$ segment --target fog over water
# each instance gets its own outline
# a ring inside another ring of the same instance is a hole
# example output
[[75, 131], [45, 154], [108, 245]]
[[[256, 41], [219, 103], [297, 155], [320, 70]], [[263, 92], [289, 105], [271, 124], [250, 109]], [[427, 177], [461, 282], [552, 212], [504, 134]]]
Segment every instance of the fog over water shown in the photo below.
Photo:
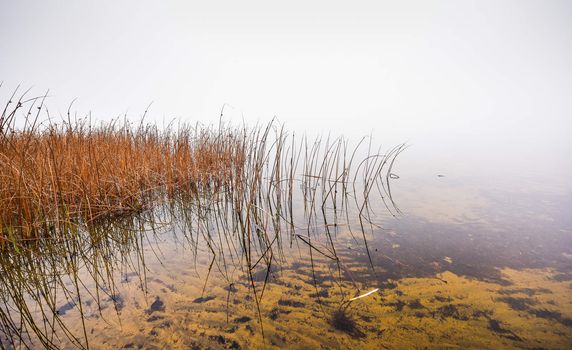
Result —
[[65, 112], [72, 99], [78, 98], [73, 107], [82, 115], [91, 112], [94, 119], [107, 120], [126, 113], [136, 121], [149, 103], [154, 102], [148, 118], [163, 124], [175, 119], [189, 122], [218, 123], [221, 107], [225, 104], [225, 119], [237, 123], [266, 123], [275, 116], [290, 129], [298, 133], [341, 135], [354, 139], [372, 134], [375, 144], [388, 148], [404, 141], [412, 146], [400, 159], [401, 173], [479, 178], [483, 185], [526, 187], [567, 193], [571, 190], [572, 120], [572, 5], [567, 1], [510, 1], [360, 2], [352, 5], [324, 1], [271, 4], [264, 2], [212, 2], [207, 3], [123, 1], [97, 5], [89, 2], [39, 1], [2, 2], [0, 6], [0, 73], [2, 102], [18, 84], [38, 95], [50, 90], [48, 106], [54, 116]]
[[[568, 349], [572, 343], [572, 2], [568, 0], [388, 1], [170, 1], [0, 0], [0, 109], [16, 89], [30, 97], [48, 95], [40, 119], [57, 122], [71, 110], [79, 118], [89, 116], [93, 124], [126, 118], [135, 125], [142, 118], [163, 128], [183, 123], [217, 126], [220, 122], [259, 127], [275, 121], [299, 142], [305, 134], [310, 141], [294, 148], [302, 154], [297, 164], [289, 143], [244, 136], [227, 137], [226, 132], [206, 134], [197, 146], [183, 137], [173, 157], [163, 156], [170, 142], [153, 144], [149, 162], [107, 147], [113, 141], [56, 142], [78, 152], [57, 163], [53, 144], [24, 140], [22, 149], [3, 135], [0, 176], [15, 180], [4, 187], [5, 201], [18, 203], [18, 219], [0, 225], [0, 349], [45, 345], [103, 348], [240, 349], [299, 348], [519, 348]], [[104, 163], [107, 177], [75, 165], [88, 148], [90, 164]], [[76, 199], [74, 187], [62, 192], [59, 183], [80, 173], [98, 175], [69, 182], [84, 191]], [[188, 145], [190, 151], [212, 150], [208, 157], [186, 157], [188, 163], [172, 161]], [[32, 234], [45, 231], [47, 239], [13, 238], [13, 226], [26, 234], [28, 215]], [[53, 159], [38, 167], [48, 152], [30, 158], [32, 148], [51, 151]], [[125, 171], [116, 177], [118, 154], [125, 154]], [[112, 188], [125, 177], [125, 196]], [[99, 204], [90, 195], [104, 203], [101, 215], [90, 212]], [[54, 225], [42, 199], [56, 212]], [[229, 153], [212, 140], [230, 142]], [[362, 139], [359, 155], [346, 163]], [[339, 136], [349, 140], [350, 146], [334, 143]], [[15, 122], [24, 125], [26, 108]], [[26, 192], [30, 178], [40, 179]], [[193, 169], [179, 180], [180, 169]], [[321, 136], [320, 148], [311, 142]]]

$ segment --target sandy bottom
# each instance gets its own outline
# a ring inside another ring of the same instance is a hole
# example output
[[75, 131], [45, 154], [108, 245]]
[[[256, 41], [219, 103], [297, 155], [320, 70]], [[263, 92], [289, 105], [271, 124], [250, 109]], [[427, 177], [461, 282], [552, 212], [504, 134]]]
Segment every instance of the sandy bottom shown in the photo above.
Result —
[[[87, 308], [85, 320], [90, 347], [100, 349], [275, 349], [440, 349], [451, 348], [476, 349], [572, 349], [572, 276], [548, 269], [502, 270], [503, 284], [462, 277], [446, 271], [433, 278], [405, 278], [376, 285], [363, 285], [336, 278], [338, 271], [331, 263], [316, 263], [313, 274], [309, 260], [300, 258], [295, 263], [273, 268], [260, 303], [256, 303], [248, 278], [240, 271], [226, 271], [224, 280], [220, 272], [213, 272], [205, 286], [206, 271], [182, 266], [174, 262], [162, 265], [160, 274], [148, 273], [146, 291], [137, 275], [128, 273], [123, 275], [116, 297], [104, 299], [102, 312]], [[61, 316], [77, 335], [83, 332], [77, 307]], [[254, 276], [259, 298], [264, 285], [265, 269]], [[377, 292], [348, 304], [347, 299], [380, 287]]]

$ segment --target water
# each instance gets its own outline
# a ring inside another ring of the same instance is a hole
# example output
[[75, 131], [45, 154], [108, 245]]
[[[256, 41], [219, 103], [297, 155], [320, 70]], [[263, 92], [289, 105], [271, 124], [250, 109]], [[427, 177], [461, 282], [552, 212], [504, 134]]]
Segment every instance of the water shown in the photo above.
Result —
[[[190, 229], [200, 221], [164, 223], [146, 234], [100, 256], [104, 259], [114, 256], [118, 263], [96, 284], [88, 264], [80, 270], [79, 276], [84, 283], [82, 309], [69, 280], [70, 295], [57, 294], [55, 306], [58, 315], [83, 346], [94, 348], [198, 349], [327, 348], [389, 348], [465, 348], [566, 349], [572, 345], [572, 247], [572, 193], [546, 186], [491, 184], [481, 178], [417, 168], [405, 162], [394, 169], [399, 178], [390, 181], [392, 196], [401, 213], [389, 204], [390, 212], [377, 195], [370, 197], [368, 217], [363, 235], [357, 217], [359, 206], [348, 205], [348, 212], [328, 206], [326, 227], [319, 214], [308, 220], [301, 197], [294, 196], [294, 215], [298, 220], [292, 245], [287, 233], [272, 259], [265, 255], [249, 275], [244, 258], [237, 247], [213, 259], [208, 246]], [[216, 235], [225, 220], [210, 220], [200, 232]], [[333, 236], [339, 263], [329, 257], [332, 251], [326, 232]], [[59, 331], [59, 345], [66, 349], [76, 347]], [[231, 247], [237, 242], [220, 239], [220, 247]], [[374, 293], [353, 301], [347, 300], [378, 288]], [[95, 290], [100, 290], [99, 303], [93, 302]], [[89, 344], [83, 340], [84, 324]], [[271, 230], [269, 219], [262, 229]], [[4, 347], [11, 348], [11, 344], [5, 340]], [[308, 230], [313, 240], [308, 243]]]

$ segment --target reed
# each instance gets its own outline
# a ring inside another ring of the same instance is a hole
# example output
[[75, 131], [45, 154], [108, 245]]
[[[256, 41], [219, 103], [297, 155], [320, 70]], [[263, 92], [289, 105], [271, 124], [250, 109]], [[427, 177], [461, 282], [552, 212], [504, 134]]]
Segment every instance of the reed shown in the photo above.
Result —
[[[390, 176], [396, 158], [405, 148], [401, 145], [382, 153], [364, 139], [352, 148], [345, 139], [295, 137], [274, 121], [262, 126], [238, 127], [222, 123], [215, 127], [180, 125], [161, 128], [143, 121], [135, 124], [123, 118], [96, 125], [88, 118], [78, 118], [70, 112], [55, 123], [44, 106], [45, 96], [26, 98], [26, 92], [17, 98], [14, 92], [0, 117], [0, 305], [0, 348], [39, 345], [58, 349], [58, 339], [63, 335], [78, 348], [89, 348], [89, 336], [83, 323], [83, 335], [73, 334], [57, 313], [57, 304], [62, 298], [76, 305], [82, 316], [85, 299], [99, 306], [102, 295], [114, 299], [115, 271], [128, 269], [137, 272], [145, 285], [145, 263], [144, 246], [149, 246], [146, 236], [165, 224], [183, 235], [190, 248], [191, 259], [196, 259], [199, 251], [206, 251], [211, 259], [203, 290], [207, 285], [212, 269], [233, 285], [232, 271], [239, 269], [248, 277], [250, 290], [257, 307], [260, 326], [264, 336], [262, 313], [260, 307], [271, 269], [285, 261], [285, 248], [307, 249], [317, 291], [314, 263], [318, 257], [333, 262], [340, 277], [348, 271], [337, 252], [336, 237], [342, 229], [363, 246], [363, 253], [375, 267], [366, 241], [380, 224], [371, 207], [371, 201], [382, 202], [391, 213], [399, 213], [391, 197]], [[266, 272], [263, 281], [253, 276], [260, 271]], [[87, 288], [85, 278], [89, 279], [94, 288]]]
[[155, 201], [183, 194], [195, 195], [205, 188], [219, 188], [230, 184], [232, 175], [240, 174], [244, 156], [244, 138], [235, 130], [222, 126], [217, 128], [180, 126], [176, 129], [168, 128], [161, 130], [156, 126], [142, 123], [134, 126], [127, 120], [118, 120], [93, 126], [88, 119], [67, 118], [56, 124], [47, 115], [46, 122], [38, 122], [43, 110], [43, 98], [26, 100], [22, 97], [16, 102], [9, 100], [0, 118], [0, 234], [0, 242], [35, 239], [54, 232], [63, 232], [69, 223], [90, 223], [110, 217], [134, 213], [150, 208]]

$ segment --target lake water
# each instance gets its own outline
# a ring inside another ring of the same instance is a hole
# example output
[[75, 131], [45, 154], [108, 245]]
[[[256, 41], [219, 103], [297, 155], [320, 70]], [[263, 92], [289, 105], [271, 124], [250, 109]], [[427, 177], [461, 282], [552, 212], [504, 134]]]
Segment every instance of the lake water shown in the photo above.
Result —
[[[499, 178], [484, 178], [419, 167], [406, 159], [393, 170], [396, 176], [389, 181], [396, 208], [376, 194], [369, 198], [367, 221], [360, 223], [357, 218], [360, 206], [346, 202], [347, 211], [327, 204], [326, 225], [319, 214], [309, 218], [299, 197], [295, 197], [293, 212], [297, 223], [292, 231], [284, 230], [280, 248], [273, 256], [264, 255], [249, 274], [245, 267], [245, 258], [231, 249], [213, 259], [209, 246], [193, 235], [192, 225], [204, 225], [192, 219], [185, 225], [178, 223], [155, 224], [155, 229], [128, 244], [129, 249], [115, 255], [120, 259], [111, 271], [96, 273], [109, 282], [96, 284], [89, 266], [80, 269], [83, 298], [81, 304], [73, 290], [67, 296], [62, 292], [55, 297], [58, 317], [83, 345], [91, 348], [160, 349], [370, 349], [441, 349], [445, 348], [512, 349], [568, 349], [572, 344], [572, 193], [543, 184]], [[213, 219], [199, 232], [216, 235], [224, 221]], [[59, 346], [72, 349], [76, 346], [60, 332]], [[232, 247], [236, 240], [219, 237], [220, 247]], [[268, 225], [259, 229], [272, 230], [270, 219]], [[10, 349], [13, 345], [5, 339], [4, 346]], [[348, 301], [371, 291], [370, 295]], [[336, 260], [329, 256], [335, 248]], [[84, 328], [89, 344], [83, 339]]]

